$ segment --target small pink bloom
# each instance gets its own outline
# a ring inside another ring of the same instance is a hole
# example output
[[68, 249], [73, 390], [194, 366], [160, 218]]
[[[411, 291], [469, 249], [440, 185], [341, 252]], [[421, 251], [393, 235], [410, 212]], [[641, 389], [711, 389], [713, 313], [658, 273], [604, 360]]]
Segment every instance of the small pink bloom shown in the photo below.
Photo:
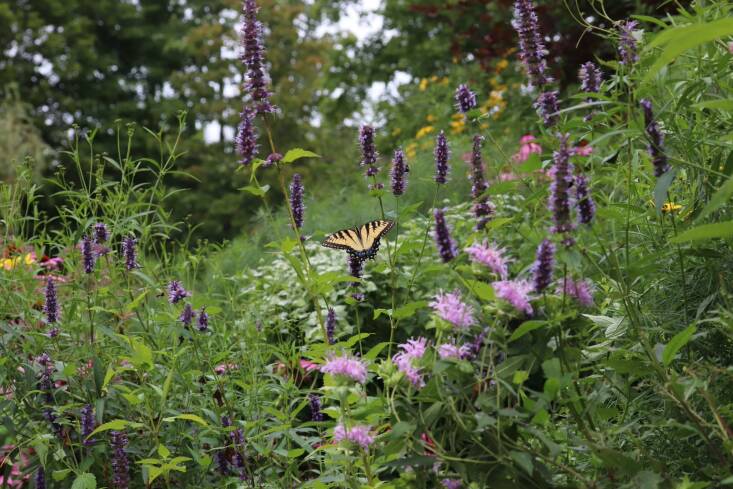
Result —
[[514, 173], [512, 172], [501, 172], [498, 177], [497, 180], [501, 182], [512, 181], [518, 180], [520, 177]]
[[518, 152], [512, 158], [515, 163], [521, 163], [525, 161], [534, 153], [541, 154], [542, 150], [541, 146], [535, 142], [536, 138], [532, 135], [524, 135], [520, 140], [520, 148]]
[[476, 323], [473, 314], [473, 308], [468, 304], [462, 302], [460, 293], [456, 291], [451, 293], [438, 293], [434, 301], [429, 304], [437, 314], [440, 317], [444, 320], [451, 323], [456, 327], [461, 329], [465, 329]]
[[215, 373], [219, 375], [222, 375], [227, 373], [233, 370], [237, 370], [239, 367], [237, 364], [233, 363], [224, 363], [217, 365], [214, 369]]
[[470, 255], [472, 261], [486, 266], [494, 273], [502, 279], [506, 279], [508, 274], [508, 261], [504, 255], [505, 249], [490, 244], [485, 240], [481, 243], [475, 243], [464, 250]]
[[573, 151], [576, 156], [586, 157], [591, 155], [593, 152], [593, 147], [587, 144], [585, 145], [576, 146]]
[[344, 425], [340, 423], [334, 429], [334, 434], [333, 438], [335, 442], [339, 443], [343, 441], [347, 441], [359, 446], [365, 450], [374, 442], [374, 437], [369, 433], [371, 428], [369, 426], [359, 425], [354, 426], [347, 430]]
[[315, 363], [308, 360], [302, 359], [301, 359], [299, 363], [301, 368], [307, 372], [310, 372], [319, 369], [319, 365]]
[[574, 280], [569, 278], [561, 281], [557, 284], [557, 294], [562, 295], [564, 293], [570, 297], [574, 298], [577, 302], [583, 306], [588, 307], [592, 306], [594, 304], [593, 297], [593, 289], [591, 284], [586, 280]]
[[505, 280], [491, 283], [497, 297], [510, 303], [516, 309], [527, 314], [532, 314], [533, 310], [530, 301], [529, 292], [533, 290], [533, 286], [529, 281], [523, 280]]
[[731, 54], [733, 54], [733, 41], [728, 44], [728, 49]]
[[449, 358], [460, 359], [461, 355], [459, 348], [457, 345], [450, 343], [446, 343], [438, 346], [438, 354], [441, 359], [451, 359]]
[[337, 357], [331, 357], [320, 369], [322, 373], [327, 373], [336, 376], [348, 378], [359, 383], [364, 384], [367, 379], [367, 369], [365, 364], [359, 359], [345, 355]]

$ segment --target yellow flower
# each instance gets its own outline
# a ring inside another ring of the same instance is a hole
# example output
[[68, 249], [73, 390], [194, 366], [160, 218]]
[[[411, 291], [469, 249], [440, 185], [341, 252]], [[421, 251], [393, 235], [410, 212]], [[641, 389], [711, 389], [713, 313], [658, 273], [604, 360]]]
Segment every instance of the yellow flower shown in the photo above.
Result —
[[669, 202], [665, 203], [660, 210], [664, 213], [669, 213], [679, 211], [682, 207], [682, 205], [677, 204]]
[[500, 72], [504, 70], [508, 67], [509, 64], [508, 60], [504, 59], [502, 59], [497, 63], [496, 67], [496, 71], [499, 72]]
[[26, 265], [31, 265], [36, 262], [35, 255], [35, 253], [30, 252], [32, 253], [27, 253], [25, 256], [25, 260], [24, 260]]
[[449, 79], [446, 77], [445, 77], [440, 80], [439, 84], [444, 86], [449, 84]]
[[428, 114], [426, 117], [426, 121], [430, 123], [433, 123], [437, 121], [437, 117], [431, 114]]
[[4, 269], [9, 271], [13, 269], [21, 262], [21, 256], [17, 256], [12, 258], [7, 258], [0, 260], [0, 264]]
[[405, 149], [405, 153], [408, 158], [414, 158], [416, 155], [416, 150], [417, 146], [416, 143], [412, 142], [407, 145]]
[[419, 85], [419, 89], [420, 91], [424, 91], [427, 89], [428, 85], [428, 79], [424, 78], [420, 81]]
[[431, 82], [437, 82], [439, 78], [437, 77], [439, 76], [433, 75], [430, 79]]
[[460, 120], [455, 120], [450, 122], [451, 130], [452, 133], [457, 134], [463, 132], [465, 129], [465, 123], [464, 119], [458, 119]]
[[484, 130], [489, 128], [489, 124], [487, 123], [481, 123], [480, 126], [481, 129]]
[[432, 126], [426, 126], [421, 128], [420, 128], [416, 134], [416, 139], [419, 139], [429, 134], [434, 131], [434, 127]]

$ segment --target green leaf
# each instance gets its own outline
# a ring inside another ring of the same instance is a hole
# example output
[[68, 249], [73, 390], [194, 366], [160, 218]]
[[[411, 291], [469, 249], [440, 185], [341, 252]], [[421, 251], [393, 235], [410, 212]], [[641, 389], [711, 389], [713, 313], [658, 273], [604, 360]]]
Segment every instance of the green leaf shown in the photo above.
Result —
[[665, 366], [669, 366], [677, 353], [682, 348], [688, 343], [696, 331], [696, 325], [691, 325], [675, 335], [664, 348], [662, 356], [662, 359]]
[[706, 206], [701, 211], [696, 220], [699, 221], [706, 217], [728, 201], [733, 195], [733, 177], [729, 177], [724, 184], [720, 186], [710, 199]]
[[158, 455], [164, 459], [166, 459], [170, 456], [171, 452], [170, 451], [165, 445], [161, 444], [159, 444], [157, 450]]
[[518, 370], [514, 372], [512, 382], [517, 385], [521, 384], [526, 381], [529, 377], [529, 372], [525, 370]]
[[143, 300], [147, 294], [148, 290], [145, 290], [140, 294], [124, 308], [127, 312], [131, 312], [135, 310], [140, 304]]
[[85, 472], [77, 476], [72, 485], [70, 489], [96, 489], [97, 485], [96, 478], [93, 474]]
[[302, 158], [321, 158], [318, 154], [312, 152], [301, 148], [295, 148], [288, 151], [285, 155], [281, 161], [284, 164], [288, 164], [298, 160]]
[[405, 305], [396, 309], [392, 315], [393, 319], [404, 319], [413, 316], [415, 312], [428, 306], [428, 302], [424, 301], [415, 301], [417, 302], [412, 302]]
[[87, 439], [98, 433], [110, 430], [118, 431], [123, 429], [131, 424], [128, 420], [123, 420], [117, 419], [119, 420], [114, 420], [103, 424], [97, 427], [87, 438]]
[[149, 367], [153, 366], [153, 351], [138, 338], [128, 337], [132, 353], [130, 360], [132, 364], [139, 368], [145, 365]]
[[670, 239], [669, 243], [678, 243], [690, 241], [698, 241], [716, 238], [725, 238], [733, 235], [733, 220], [720, 223], [715, 223], [698, 226], [687, 230], [677, 236]]
[[249, 185], [244, 187], [239, 188], [240, 191], [245, 191], [259, 197], [263, 197], [270, 189], [270, 185], [259, 186], [253, 185]]
[[529, 320], [521, 324], [514, 332], [509, 339], [509, 341], [513, 341], [519, 338], [532, 331], [540, 328], [546, 325], [548, 321], [536, 320]]
[[487, 283], [475, 280], [469, 279], [465, 281], [470, 291], [480, 299], [484, 301], [491, 301], [495, 299], [494, 289]]
[[389, 345], [389, 342], [380, 342], [369, 350], [363, 357], [366, 361], [373, 361], [385, 347]]
[[189, 414], [185, 413], [187, 414], [182, 414], [171, 417], [167, 417], [162, 420], [168, 422], [172, 422], [178, 420], [183, 420], [192, 421], [197, 423], [203, 426], [208, 427], [208, 423], [201, 417], [194, 414]]
[[510, 454], [511, 458], [529, 475], [531, 476], [533, 472], [534, 468], [533, 463], [533, 459], [531, 454], [524, 452], [515, 451], [511, 451]]
[[700, 109], [717, 109], [727, 111], [733, 111], [733, 99], [717, 99], [713, 100], [709, 100], [697, 103], [692, 105], [693, 108]]
[[294, 449], [288, 450], [287, 455], [288, 458], [297, 458], [301, 456], [306, 452], [303, 448], [296, 448]]
[[56, 470], [52, 472], [52, 477], [54, 481], [60, 481], [65, 480], [72, 471], [71, 469], [64, 469], [62, 470]]
[[540, 155], [536, 153], [532, 153], [527, 160], [520, 165], [516, 167], [516, 172], [529, 173], [538, 170], [542, 167], [542, 162], [540, 158]]

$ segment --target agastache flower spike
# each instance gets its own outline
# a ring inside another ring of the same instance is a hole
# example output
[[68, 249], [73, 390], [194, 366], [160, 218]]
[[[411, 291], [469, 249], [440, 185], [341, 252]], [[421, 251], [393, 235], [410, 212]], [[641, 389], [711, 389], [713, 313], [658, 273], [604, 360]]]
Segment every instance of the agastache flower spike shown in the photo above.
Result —
[[581, 83], [581, 91], [589, 93], [599, 93], [602, 80], [602, 73], [599, 67], [594, 64], [596, 63], [589, 61], [580, 66], [579, 72], [579, 76]]
[[264, 52], [262, 36], [263, 32], [263, 26], [257, 19], [257, 14], [259, 9], [255, 0], [244, 0], [243, 10], [244, 16], [244, 21], [241, 38], [243, 50], [242, 59], [247, 68], [245, 87], [254, 103], [257, 114], [271, 113], [277, 111], [270, 101], [271, 95], [267, 88], [267, 72], [264, 59]]
[[290, 185], [290, 204], [293, 218], [296, 228], [302, 228], [304, 219], [304, 209], [303, 198], [304, 190], [300, 174], [295, 173], [292, 178], [292, 181]]
[[168, 285], [168, 295], [170, 304], [176, 304], [187, 297], [191, 295], [182, 285], [180, 281], [176, 280], [172, 280]]
[[454, 96], [456, 103], [456, 107], [459, 112], [465, 114], [477, 106], [477, 98], [475, 93], [465, 84], [460, 84], [456, 90]]
[[552, 212], [554, 225], [551, 229], [551, 232], [565, 235], [563, 243], [566, 247], [574, 245], [574, 239], [568, 235], [576, 227], [571, 220], [571, 206], [569, 189], [574, 180], [573, 173], [573, 166], [570, 162], [570, 150], [568, 146], [568, 135], [559, 135], [560, 146], [553, 154], [554, 164], [550, 171], [552, 182], [550, 188], [550, 195], [548, 206]]
[[309, 394], [308, 398], [310, 407], [312, 421], [320, 422], [325, 420], [324, 416], [321, 411], [321, 400], [319, 396], [315, 394]]
[[548, 53], [542, 39], [537, 16], [533, 2], [529, 0], [517, 0], [514, 5], [514, 14], [512, 25], [519, 35], [519, 55], [525, 67], [531, 84], [540, 88], [553, 81], [547, 73], [546, 57]]
[[209, 316], [205, 310], [205, 306], [202, 306], [197, 315], [198, 316], [197, 323], [197, 327], [198, 331], [203, 332], [208, 330], [209, 324]]
[[659, 127], [658, 123], [655, 121], [651, 101], [643, 98], [639, 103], [644, 111], [645, 131], [649, 141], [647, 149], [652, 159], [652, 163], [654, 167], [654, 173], [656, 177], [660, 177], [670, 169], [667, 157], [664, 151], [664, 136]]
[[128, 489], [130, 481], [129, 474], [129, 462], [125, 448], [128, 444], [128, 438], [125, 433], [116, 431], [110, 432], [111, 444], [113, 451], [111, 462], [113, 474], [112, 477], [112, 486], [116, 489]]
[[581, 224], [591, 224], [595, 214], [595, 204], [590, 192], [587, 178], [583, 175], [578, 175], [575, 180], [576, 205], [578, 213], [578, 222]]
[[90, 274], [94, 271], [95, 259], [93, 252], [92, 245], [92, 241], [90, 237], [84, 234], [80, 246], [82, 255], [83, 267], [86, 274]]
[[374, 128], [368, 125], [363, 125], [360, 129], [359, 141], [361, 150], [362, 158], [360, 165], [363, 166], [371, 166], [376, 164], [378, 155], [375, 144], [375, 132]]
[[633, 33], [639, 23], [633, 19], [619, 24], [619, 40], [618, 51], [621, 59], [619, 63], [630, 66], [637, 62], [639, 58], [637, 51], [637, 41]]
[[81, 418], [80, 422], [81, 426], [81, 436], [83, 445], [90, 446], [96, 442], [92, 439], [87, 439], [94, 430], [96, 426], [96, 422], [95, 418], [94, 409], [91, 404], [86, 404], [81, 411]]
[[136, 246], [137, 241], [134, 235], [130, 235], [123, 238], [122, 245], [123, 256], [125, 260], [125, 266], [128, 271], [133, 269], [140, 268], [140, 266], [137, 261], [137, 257]]
[[407, 186], [407, 176], [408, 168], [405, 162], [405, 155], [401, 149], [395, 150], [392, 162], [391, 177], [391, 187], [393, 195], [398, 196], [404, 194]]
[[244, 107], [240, 115], [240, 122], [235, 140], [236, 149], [240, 159], [240, 164], [244, 166], [250, 165], [255, 158], [258, 152], [258, 133], [254, 121], [256, 114], [255, 110], [249, 107]]
[[447, 140], [444, 131], [441, 130], [437, 137], [434, 151], [435, 165], [435, 182], [439, 184], [446, 184], [449, 171], [449, 166], [448, 161], [450, 156], [450, 152]]
[[445, 219], [444, 210], [440, 209], [434, 209], [435, 229], [434, 235], [437, 248], [440, 256], [443, 262], [447, 263], [454, 259], [457, 254], [457, 247], [455, 242], [450, 235], [450, 231]]
[[179, 317], [179, 319], [186, 328], [190, 327], [195, 315], [195, 313], [192, 308], [191, 304], [186, 303]]
[[488, 185], [485, 179], [481, 149], [484, 139], [482, 136], [476, 135], [473, 140], [473, 146], [471, 160], [471, 178], [472, 184], [471, 195], [474, 200], [473, 209], [474, 214], [477, 219], [476, 230], [480, 230], [484, 229], [494, 212], [494, 207], [485, 195]]
[[327, 337], [326, 339], [329, 344], [335, 344], [335, 339], [336, 317], [334, 309], [329, 307], [327, 313], [326, 322], [325, 324]]
[[538, 247], [536, 254], [536, 260], [532, 268], [534, 279], [534, 288], [535, 292], [542, 292], [552, 283], [554, 267], [555, 246], [550, 240], [544, 239]]
[[559, 110], [558, 91], [554, 90], [549, 90], [540, 94], [534, 104], [538, 114], [542, 117], [544, 126], [549, 128], [557, 122], [557, 113]]
[[58, 322], [59, 308], [57, 300], [57, 294], [55, 285], [51, 277], [49, 275], [47, 278], [45, 290], [45, 303], [43, 308], [46, 318], [46, 323], [51, 324]]
[[[35, 485], [35, 489], [46, 489], [47, 486], [46, 483], [45, 471], [43, 466], [39, 466], [35, 474], [34, 479]], [[22, 482], [21, 484], [20, 488], [22, 486]]]

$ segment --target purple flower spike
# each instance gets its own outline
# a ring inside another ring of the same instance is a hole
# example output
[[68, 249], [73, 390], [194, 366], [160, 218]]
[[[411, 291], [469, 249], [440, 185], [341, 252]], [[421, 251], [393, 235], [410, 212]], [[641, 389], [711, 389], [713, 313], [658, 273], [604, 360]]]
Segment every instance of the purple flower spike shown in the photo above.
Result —
[[93, 273], [95, 264], [95, 258], [93, 250], [93, 245], [90, 236], [84, 235], [80, 244], [82, 256], [83, 267], [86, 274]]
[[444, 210], [440, 209], [434, 209], [435, 229], [434, 235], [437, 248], [440, 256], [443, 262], [447, 263], [454, 259], [457, 254], [457, 247], [455, 242], [450, 235], [450, 230], [445, 219]]
[[111, 462], [113, 475], [112, 476], [112, 486], [116, 489], [128, 489], [130, 481], [129, 474], [129, 462], [125, 448], [129, 443], [127, 435], [123, 432], [114, 431], [110, 432], [111, 444], [113, 451]]
[[589, 188], [588, 179], [583, 175], [578, 175], [575, 180], [576, 205], [578, 213], [578, 222], [581, 224], [591, 224], [595, 215], [596, 207]]
[[557, 113], [559, 110], [558, 91], [554, 90], [546, 91], [540, 94], [534, 104], [538, 114], [542, 117], [544, 125], [549, 128], [557, 122]]
[[599, 93], [602, 80], [602, 73], [599, 67], [594, 62], [589, 61], [580, 66], [579, 72], [579, 76], [581, 83], [581, 91], [589, 93]]
[[321, 411], [321, 400], [319, 396], [315, 394], [309, 394], [308, 396], [311, 414], [312, 421], [319, 422], [324, 421], [325, 417]]
[[257, 19], [257, 14], [259, 9], [255, 0], [244, 0], [243, 10], [244, 16], [244, 21], [241, 38], [243, 50], [242, 59], [247, 69], [245, 87], [254, 103], [257, 114], [271, 113], [277, 110], [270, 102], [271, 94], [267, 88], [268, 78], [264, 57], [264, 50], [262, 37], [263, 31], [263, 26]]
[[441, 130], [437, 137], [434, 151], [435, 165], [435, 182], [439, 184], [446, 184], [449, 171], [449, 165], [450, 151], [444, 131]]
[[266, 157], [264, 164], [263, 162], [262, 167], [264, 168], [268, 168], [275, 165], [283, 159], [283, 155], [279, 153], [272, 153]]
[[570, 162], [570, 157], [571, 153], [568, 144], [568, 135], [559, 135], [560, 146], [553, 154], [554, 163], [549, 173], [552, 179], [550, 190], [550, 196], [548, 205], [553, 215], [553, 221], [554, 225], [551, 229], [551, 232], [565, 235], [564, 242], [567, 246], [572, 246], [574, 240], [568, 234], [575, 229], [575, 225], [571, 220], [571, 211], [570, 186], [574, 183], [573, 170], [573, 166]]
[[203, 332], [208, 330], [209, 324], [209, 315], [205, 310], [205, 306], [202, 306], [197, 315], [198, 319], [197, 320], [197, 327], [198, 331]]
[[43, 308], [46, 318], [46, 323], [51, 324], [58, 322], [59, 312], [59, 308], [57, 300], [57, 293], [55, 284], [50, 276], [47, 277], [45, 292], [45, 303]]
[[[350, 275], [357, 279], [361, 278], [363, 269], [363, 259], [354, 256], [349, 254], [347, 256], [347, 260], [349, 268]], [[356, 286], [360, 283], [355, 282], [351, 284]]]
[[637, 51], [637, 41], [634, 35], [634, 31], [638, 25], [638, 22], [634, 20], [630, 20], [619, 24], [619, 38], [618, 51], [621, 59], [620, 63], [627, 66], [631, 66], [639, 60], [639, 57]]
[[360, 164], [362, 166], [372, 166], [376, 164], [378, 155], [375, 144], [375, 132], [374, 128], [368, 125], [364, 125], [360, 127], [359, 141], [362, 157]]
[[654, 118], [653, 110], [651, 101], [643, 98], [640, 103], [644, 113], [645, 127], [645, 131], [649, 142], [647, 150], [652, 159], [652, 163], [654, 167], [654, 173], [656, 177], [660, 177], [670, 169], [667, 157], [664, 150], [664, 136], [660, 129], [658, 124]]
[[236, 149], [240, 158], [239, 160], [241, 165], [246, 166], [250, 165], [255, 158], [258, 152], [258, 133], [254, 121], [256, 114], [255, 110], [249, 107], [244, 107], [240, 115], [240, 121], [235, 141]]
[[547, 73], [546, 57], [548, 52], [543, 42], [535, 7], [531, 0], [517, 0], [514, 5], [514, 13], [512, 25], [519, 35], [519, 55], [525, 67], [531, 85], [541, 88], [553, 81]]
[[168, 285], [168, 299], [171, 304], [176, 304], [187, 297], [191, 295], [182, 285], [180, 281], [176, 280], [172, 280]]
[[137, 254], [136, 247], [137, 241], [134, 235], [130, 235], [123, 238], [122, 245], [122, 253], [125, 260], [125, 266], [128, 271], [134, 269], [141, 268], [137, 261]]
[[189, 328], [195, 316], [195, 313], [192, 308], [191, 304], [186, 303], [179, 317], [179, 319], [184, 326], [184, 327]]
[[329, 307], [327, 313], [326, 322], [325, 324], [327, 337], [326, 339], [329, 344], [335, 344], [335, 339], [336, 317], [334, 309]]
[[477, 221], [476, 230], [483, 230], [493, 215], [495, 210], [493, 205], [484, 194], [489, 188], [484, 176], [484, 167], [481, 153], [481, 149], [484, 139], [482, 136], [476, 135], [473, 140], [473, 144], [471, 160], [471, 176], [472, 186], [471, 193], [474, 203], [472, 208]]
[[304, 188], [302, 184], [302, 180], [300, 174], [295, 173], [292, 178], [292, 181], [290, 185], [290, 204], [293, 218], [296, 228], [302, 228], [304, 220], [304, 204], [303, 202]]
[[543, 291], [552, 283], [554, 267], [555, 244], [545, 238], [538, 247], [536, 254], [536, 260], [532, 268], [534, 279], [534, 290], [539, 293]]
[[100, 222], [94, 225], [94, 240], [96, 244], [102, 244], [106, 242], [109, 238], [109, 231], [107, 227], [104, 223]]
[[465, 84], [460, 84], [456, 90], [454, 96], [456, 103], [456, 107], [459, 112], [464, 114], [468, 112], [477, 106], [477, 98], [475, 93]]
[[46, 489], [47, 487], [46, 482], [45, 471], [43, 466], [39, 466], [35, 474], [34, 479], [35, 485], [35, 489]]
[[80, 422], [81, 426], [81, 437], [85, 446], [92, 446], [96, 441], [88, 438], [96, 427], [96, 423], [94, 409], [91, 404], [86, 404], [81, 411], [81, 418]]
[[401, 149], [395, 150], [392, 162], [391, 177], [391, 187], [393, 195], [398, 196], [404, 194], [407, 186], [407, 173], [409, 170], [407, 165], [405, 162], [405, 155]]

